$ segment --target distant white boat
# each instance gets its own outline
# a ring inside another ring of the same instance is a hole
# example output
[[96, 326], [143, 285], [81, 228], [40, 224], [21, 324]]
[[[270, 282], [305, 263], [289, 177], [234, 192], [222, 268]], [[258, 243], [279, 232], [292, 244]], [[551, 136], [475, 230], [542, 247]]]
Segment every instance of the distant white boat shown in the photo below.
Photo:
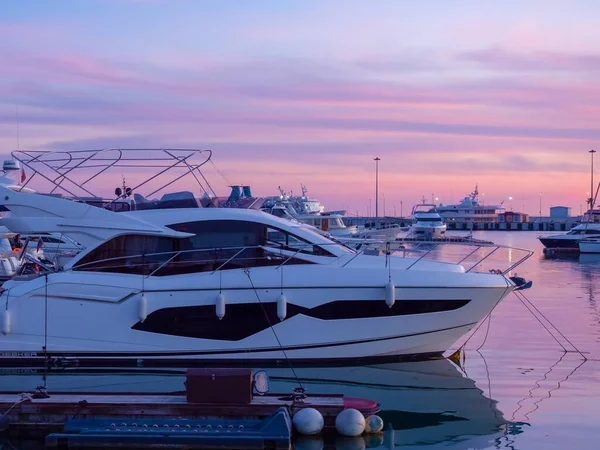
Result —
[[499, 213], [504, 211], [502, 204], [498, 205], [484, 205], [479, 202], [478, 195], [478, 186], [476, 185], [474, 190], [470, 195], [463, 198], [458, 204], [450, 205], [444, 205], [440, 203], [436, 208], [441, 217], [445, 223], [453, 222], [459, 224], [467, 223], [471, 227], [476, 224], [493, 223], [497, 221]]
[[447, 227], [436, 209], [436, 205], [423, 203], [414, 206], [412, 212], [414, 222], [410, 229], [409, 233], [415, 237], [434, 238], [444, 237]]

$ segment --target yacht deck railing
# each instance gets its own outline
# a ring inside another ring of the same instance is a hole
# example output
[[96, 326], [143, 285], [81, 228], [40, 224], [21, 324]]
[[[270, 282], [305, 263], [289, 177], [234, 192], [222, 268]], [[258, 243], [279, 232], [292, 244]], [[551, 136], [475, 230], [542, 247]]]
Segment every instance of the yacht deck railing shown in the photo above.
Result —
[[[338, 256], [323, 251], [329, 246], [339, 246], [339, 243], [323, 244], [299, 244], [278, 249], [272, 244], [246, 246], [179, 250], [175, 251], [138, 253], [134, 255], [109, 257], [82, 263], [77, 262], [68, 270], [114, 271], [118, 273], [136, 273], [147, 277], [181, 273], [209, 272], [214, 273], [232, 268], [246, 268], [272, 266], [275, 270], [290, 264], [330, 264], [340, 263], [340, 267], [349, 267], [360, 255], [367, 254], [375, 246], [382, 258], [385, 258], [385, 267], [392, 263], [390, 255], [411, 260], [402, 270], [410, 270], [427, 261], [434, 261], [460, 265], [464, 267], [465, 272], [491, 272], [506, 275], [532, 256], [533, 252], [525, 249], [493, 244], [471, 244], [463, 243], [443, 244], [445, 246], [461, 247], [474, 246], [474, 249], [463, 254], [459, 252], [455, 255], [440, 255], [439, 248], [442, 244], [435, 244], [425, 251], [394, 247], [394, 241], [383, 244], [385, 249], [381, 251], [381, 242], [368, 244], [353, 254], [349, 253]], [[502, 250], [506, 250], [508, 254], [507, 261], [495, 261], [487, 266], [483, 263], [490, 261], [493, 255], [497, 255]], [[519, 251], [524, 254], [514, 262], [511, 253]], [[503, 269], [491, 266], [507, 262], [509, 266]], [[454, 256], [458, 261], [448, 261], [450, 256]], [[419, 253], [415, 256], [411, 256], [415, 252]]]

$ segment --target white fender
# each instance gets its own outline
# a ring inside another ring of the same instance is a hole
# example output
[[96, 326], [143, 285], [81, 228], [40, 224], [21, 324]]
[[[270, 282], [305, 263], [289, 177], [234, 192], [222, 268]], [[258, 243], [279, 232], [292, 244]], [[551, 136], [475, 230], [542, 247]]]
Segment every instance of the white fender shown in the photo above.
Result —
[[277, 298], [277, 315], [280, 320], [284, 320], [287, 314], [287, 301], [286, 297], [282, 294]]
[[395, 287], [394, 283], [391, 281], [386, 284], [385, 289], [385, 299], [386, 303], [390, 308], [394, 305], [395, 301]]
[[139, 321], [143, 323], [147, 317], [147, 299], [144, 293], [139, 297], [138, 302], [138, 315]]
[[219, 293], [216, 298], [216, 314], [220, 321], [225, 315], [225, 298], [223, 294]]
[[8, 335], [11, 331], [11, 320], [10, 311], [7, 309], [3, 309], [1, 312], [2, 316], [1, 323], [1, 331], [4, 335]]

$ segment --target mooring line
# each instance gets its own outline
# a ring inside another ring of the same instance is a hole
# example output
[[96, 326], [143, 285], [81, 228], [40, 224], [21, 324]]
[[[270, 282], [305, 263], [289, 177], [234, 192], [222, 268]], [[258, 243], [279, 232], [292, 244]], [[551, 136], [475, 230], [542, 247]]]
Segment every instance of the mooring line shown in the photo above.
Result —
[[265, 308], [255, 287], [250, 275], [250, 269], [246, 268], [242, 270], [247, 276], [249, 280], [256, 297], [266, 318], [270, 328], [273, 333], [276, 340], [294, 376], [302, 391], [304, 391], [304, 388], [291, 362], [287, 356], [287, 354], [279, 339], [275, 330], [270, 320], [267, 312]]
[[532, 302], [521, 292], [513, 291], [523, 304], [532, 314], [538, 321], [559, 344], [565, 352], [573, 352], [566, 349], [542, 322], [527, 306], [525, 303], [526, 302], [542, 317], [546, 320], [557, 333], [574, 349], [574, 352], [578, 353], [583, 359], [587, 361], [587, 357], [558, 329]]

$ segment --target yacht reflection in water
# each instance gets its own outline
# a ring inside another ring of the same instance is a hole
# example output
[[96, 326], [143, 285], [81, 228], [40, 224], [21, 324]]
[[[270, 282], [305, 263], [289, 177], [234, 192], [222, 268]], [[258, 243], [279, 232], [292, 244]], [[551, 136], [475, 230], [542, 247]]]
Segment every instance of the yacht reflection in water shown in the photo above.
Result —
[[[447, 358], [427, 361], [395, 363], [366, 366], [320, 367], [306, 367], [294, 369], [298, 379], [290, 368], [264, 368], [270, 376], [270, 392], [290, 392], [301, 383], [308, 393], [341, 393], [349, 397], [365, 397], [382, 404], [381, 416], [386, 424], [386, 431], [380, 436], [365, 436], [355, 440], [336, 441], [334, 448], [376, 446], [381, 445], [385, 448], [416, 444], [430, 448], [444, 447], [451, 440], [455, 449], [473, 449], [486, 448], [518, 431], [518, 426], [507, 421], [496, 406], [496, 401], [487, 397], [457, 365]], [[112, 392], [171, 392], [184, 390], [185, 372], [181, 369], [158, 369], [136, 368], [128, 370], [104, 368], [100, 369], [71, 367], [63, 369], [51, 369], [46, 376], [46, 383], [49, 393], [63, 391]], [[44, 384], [44, 369], [20, 369], [0, 368], [0, 384], [2, 391], [26, 392]], [[297, 442], [296, 448], [319, 448], [319, 442], [304, 439]]]

